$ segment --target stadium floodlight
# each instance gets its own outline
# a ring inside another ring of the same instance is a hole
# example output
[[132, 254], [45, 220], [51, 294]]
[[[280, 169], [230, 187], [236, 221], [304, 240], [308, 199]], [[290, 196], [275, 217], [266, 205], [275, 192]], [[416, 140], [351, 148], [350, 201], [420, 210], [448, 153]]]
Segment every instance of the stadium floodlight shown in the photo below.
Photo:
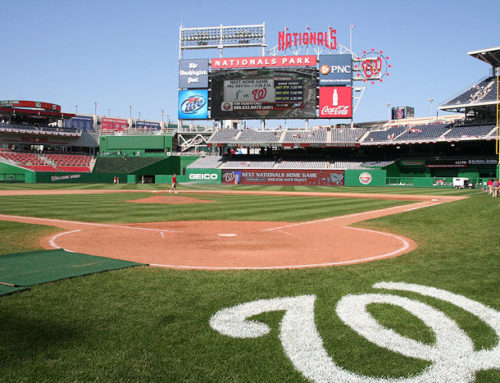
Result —
[[432, 117], [433, 113], [433, 104], [432, 104], [434, 100], [435, 99], [431, 97], [431, 98], [428, 99], [428, 100], [430, 104], [430, 117]]
[[182, 53], [184, 50], [197, 49], [219, 49], [221, 58], [223, 48], [254, 47], [258, 47], [262, 48], [262, 55], [264, 55], [266, 46], [265, 39], [265, 23], [262, 24], [252, 25], [226, 26], [222, 25], [214, 27], [205, 27], [185, 28], [181, 25], [179, 31], [179, 59], [182, 59]]

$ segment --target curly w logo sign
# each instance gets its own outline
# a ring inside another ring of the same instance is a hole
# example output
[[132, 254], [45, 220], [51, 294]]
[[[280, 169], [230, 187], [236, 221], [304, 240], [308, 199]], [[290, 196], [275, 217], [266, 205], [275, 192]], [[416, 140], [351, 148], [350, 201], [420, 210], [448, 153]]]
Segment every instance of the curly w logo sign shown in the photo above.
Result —
[[[476, 350], [472, 341], [456, 322], [437, 309], [421, 301], [392, 294], [376, 293], [343, 296], [337, 304], [336, 312], [342, 322], [360, 335], [376, 345], [409, 358], [415, 358], [430, 362], [430, 366], [423, 370], [419, 375], [400, 378], [377, 378], [364, 376], [353, 373], [337, 365], [334, 356], [330, 357], [325, 349], [314, 320], [314, 304], [317, 296], [310, 295], [262, 300], [246, 303], [219, 311], [210, 320], [211, 327], [223, 335], [236, 338], [255, 338], [264, 336], [270, 332], [269, 326], [263, 323], [247, 319], [261, 313], [273, 311], [284, 311], [279, 337], [284, 351], [296, 369], [312, 382], [379, 383], [415, 383], [419, 382], [446, 383], [450, 382], [459, 383], [473, 382], [477, 371], [500, 368], [500, 312], [460, 295], [434, 288], [415, 284], [383, 282], [372, 285], [376, 289], [411, 292], [450, 303], [474, 315], [495, 331], [497, 337], [495, 347], [488, 349]], [[434, 332], [435, 340], [434, 344], [427, 344], [401, 335], [393, 330], [383, 326], [375, 320], [367, 310], [367, 306], [372, 304], [386, 304], [398, 306], [421, 320]]]

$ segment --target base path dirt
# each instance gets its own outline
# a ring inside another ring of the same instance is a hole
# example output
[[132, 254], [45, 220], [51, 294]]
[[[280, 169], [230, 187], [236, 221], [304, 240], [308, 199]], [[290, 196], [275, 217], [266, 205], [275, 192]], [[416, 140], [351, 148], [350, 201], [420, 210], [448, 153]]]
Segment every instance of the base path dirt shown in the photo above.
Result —
[[[176, 268], [218, 270], [229, 269], [273, 269], [330, 266], [364, 262], [397, 256], [409, 252], [417, 246], [413, 240], [395, 234], [350, 227], [354, 223], [373, 218], [419, 209], [457, 200], [462, 197], [444, 197], [438, 196], [329, 193], [301, 193], [216, 191], [211, 194], [256, 194], [321, 196], [335, 198], [376, 198], [410, 200], [412, 204], [324, 219], [297, 223], [277, 222], [205, 221], [140, 223], [119, 225], [81, 222], [53, 219], [0, 215], [1, 220], [56, 226], [64, 230], [59, 233], [40, 240], [41, 245], [46, 249], [63, 248], [69, 251], [146, 263], [155, 266]], [[174, 198], [187, 198], [184, 203], [208, 202], [184, 196], [153, 196], [145, 200], [154, 199], [155, 203], [169, 203]], [[76, 194], [87, 192], [99, 193], [100, 191], [75, 190]], [[209, 194], [210, 192], [192, 191], [198, 194]], [[72, 194], [66, 190], [64, 194]]]

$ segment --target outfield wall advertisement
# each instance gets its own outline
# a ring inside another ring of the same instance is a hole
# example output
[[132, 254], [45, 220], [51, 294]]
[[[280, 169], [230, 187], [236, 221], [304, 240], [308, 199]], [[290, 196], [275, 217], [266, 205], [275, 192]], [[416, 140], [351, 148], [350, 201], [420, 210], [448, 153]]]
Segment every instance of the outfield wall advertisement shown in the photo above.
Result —
[[340, 170], [306, 170], [272, 169], [253, 169], [251, 170], [223, 170], [222, 175], [222, 183], [228, 184], [263, 185], [308, 185], [331, 186], [344, 186], [344, 171]]

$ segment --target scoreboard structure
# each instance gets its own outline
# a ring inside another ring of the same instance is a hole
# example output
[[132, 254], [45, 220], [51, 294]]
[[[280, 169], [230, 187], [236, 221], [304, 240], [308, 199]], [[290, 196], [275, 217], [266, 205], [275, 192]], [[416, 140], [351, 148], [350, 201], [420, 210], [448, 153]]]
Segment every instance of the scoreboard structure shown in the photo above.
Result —
[[[327, 31], [315, 32], [290, 33], [287, 29], [278, 35], [279, 44], [266, 52], [265, 24], [253, 25], [188, 28], [180, 27], [179, 38], [179, 120], [194, 120], [259, 119], [264, 121], [270, 119], [350, 119], [352, 124], [353, 116], [365, 90], [365, 83], [379, 81], [387, 74], [387, 57], [372, 49], [360, 56], [337, 42], [336, 30], [330, 27]], [[223, 57], [223, 49], [238, 47], [261, 47], [262, 56], [240, 57]], [[183, 58], [183, 52], [193, 49], [219, 49], [219, 58], [191, 59]]]

